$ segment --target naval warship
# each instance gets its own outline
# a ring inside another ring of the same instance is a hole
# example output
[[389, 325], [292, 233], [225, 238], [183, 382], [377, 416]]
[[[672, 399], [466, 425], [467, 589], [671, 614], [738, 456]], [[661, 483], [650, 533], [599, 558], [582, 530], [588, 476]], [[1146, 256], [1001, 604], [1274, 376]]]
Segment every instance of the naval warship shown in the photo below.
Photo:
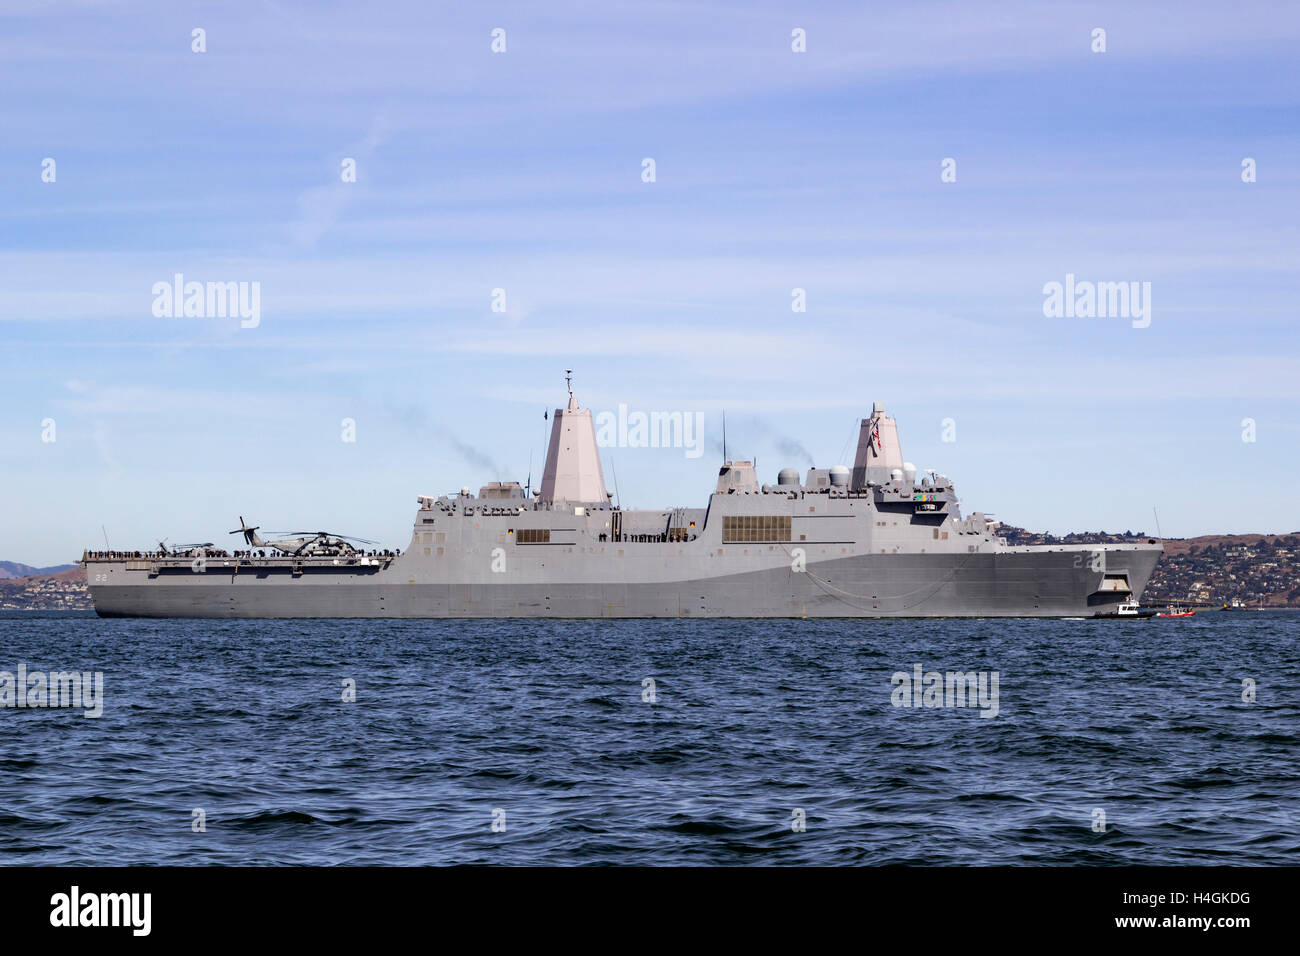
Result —
[[505, 480], [441, 496], [419, 495], [411, 539], [404, 551], [366, 548], [371, 542], [318, 531], [267, 541], [239, 518], [245, 550], [226, 551], [207, 543], [136, 552], [86, 551], [81, 558], [97, 613], [106, 617], [302, 618], [679, 618], [1105, 617], [1139, 600], [1163, 548], [1157, 541], [1103, 545], [1011, 546], [997, 534], [998, 523], [979, 511], [963, 517], [952, 480], [934, 471], [921, 476], [903, 459], [896, 422], [879, 402], [861, 423], [853, 467], [780, 469], [774, 484], [760, 484], [753, 461], [723, 459], [714, 490], [704, 507], [625, 511], [606, 489], [591, 409], [579, 406], [569, 379], [568, 407], [555, 409], [540, 489]]

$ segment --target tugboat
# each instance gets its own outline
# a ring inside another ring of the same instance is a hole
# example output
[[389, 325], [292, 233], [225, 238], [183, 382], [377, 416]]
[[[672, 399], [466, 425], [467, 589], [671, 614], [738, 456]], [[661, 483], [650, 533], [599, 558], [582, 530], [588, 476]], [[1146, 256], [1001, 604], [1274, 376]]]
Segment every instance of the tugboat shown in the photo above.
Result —
[[1146, 619], [1155, 616], [1157, 612], [1153, 609], [1142, 609], [1136, 601], [1129, 601], [1117, 605], [1113, 610], [1096, 614], [1094, 618], [1103, 619]]
[[1230, 602], [1226, 603], [1222, 606], [1221, 610], [1226, 611], [1243, 611], [1248, 610], [1248, 606], [1238, 598], [1233, 598]]

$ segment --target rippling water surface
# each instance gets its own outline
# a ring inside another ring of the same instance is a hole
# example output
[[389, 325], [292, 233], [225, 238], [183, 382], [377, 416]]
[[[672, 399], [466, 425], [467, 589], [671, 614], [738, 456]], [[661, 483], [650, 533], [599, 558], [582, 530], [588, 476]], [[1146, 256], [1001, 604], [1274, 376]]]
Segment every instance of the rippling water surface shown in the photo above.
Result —
[[[105, 704], [99, 720], [68, 709], [0, 709], [0, 864], [575, 864], [1069, 864], [1300, 863], [1300, 651], [1300, 613], [1217, 613], [1166, 621], [624, 621], [326, 622], [99, 620], [91, 615], [0, 613], [0, 669], [103, 671]], [[908, 709], [891, 704], [891, 675], [919, 664], [927, 671], [997, 671], [1000, 712], [983, 719], [978, 709]], [[1257, 702], [1242, 701], [1245, 678], [1257, 682]], [[356, 702], [342, 701], [344, 679], [356, 680]], [[204, 810], [207, 832], [192, 832], [195, 808]], [[795, 810], [806, 816], [806, 832], [794, 831]]]

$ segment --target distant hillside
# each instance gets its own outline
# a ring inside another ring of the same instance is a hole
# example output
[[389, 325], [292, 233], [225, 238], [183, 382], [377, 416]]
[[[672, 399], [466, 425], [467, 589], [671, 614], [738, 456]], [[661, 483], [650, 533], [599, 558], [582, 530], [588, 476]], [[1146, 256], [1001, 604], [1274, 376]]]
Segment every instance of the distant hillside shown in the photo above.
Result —
[[[0, 610], [86, 610], [92, 607], [86, 580], [86, 571], [78, 565], [65, 565], [47, 569], [37, 569], [37, 573], [20, 577], [8, 576], [0, 580]], [[7, 563], [7, 567], [26, 567]]]
[[1291, 548], [1300, 547], [1300, 531], [1287, 534], [1270, 535], [1266, 534], [1208, 535], [1185, 539], [1165, 539], [1166, 554], [1171, 556], [1202, 551], [1211, 546], [1218, 547], [1241, 545], [1256, 547], [1265, 541], [1274, 547]]
[[39, 582], [56, 582], [72, 584], [86, 584], [86, 571], [78, 565], [73, 565], [64, 570], [58, 570], [51, 573], [42, 573], [25, 578], [24, 581]]
[[66, 564], [41, 568], [26, 565], [18, 562], [0, 561], [0, 579], [18, 578], [44, 574], [53, 574], [77, 567], [77, 565]]

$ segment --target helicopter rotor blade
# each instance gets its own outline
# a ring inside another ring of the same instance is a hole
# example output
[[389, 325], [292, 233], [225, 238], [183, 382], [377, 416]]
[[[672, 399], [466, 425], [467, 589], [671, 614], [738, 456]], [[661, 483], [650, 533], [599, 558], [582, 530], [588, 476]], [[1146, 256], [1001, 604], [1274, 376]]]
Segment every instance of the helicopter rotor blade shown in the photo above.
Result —
[[322, 530], [323, 531], [304, 531], [280, 532], [297, 536], [301, 536], [335, 538], [350, 541], [355, 541], [367, 544], [377, 544], [378, 542], [355, 536], [346, 535]]
[[259, 530], [258, 526], [251, 527], [247, 526], [244, 518], [241, 514], [239, 517], [241, 528], [227, 532], [230, 534], [242, 534], [247, 545], [252, 546], [255, 532]]

